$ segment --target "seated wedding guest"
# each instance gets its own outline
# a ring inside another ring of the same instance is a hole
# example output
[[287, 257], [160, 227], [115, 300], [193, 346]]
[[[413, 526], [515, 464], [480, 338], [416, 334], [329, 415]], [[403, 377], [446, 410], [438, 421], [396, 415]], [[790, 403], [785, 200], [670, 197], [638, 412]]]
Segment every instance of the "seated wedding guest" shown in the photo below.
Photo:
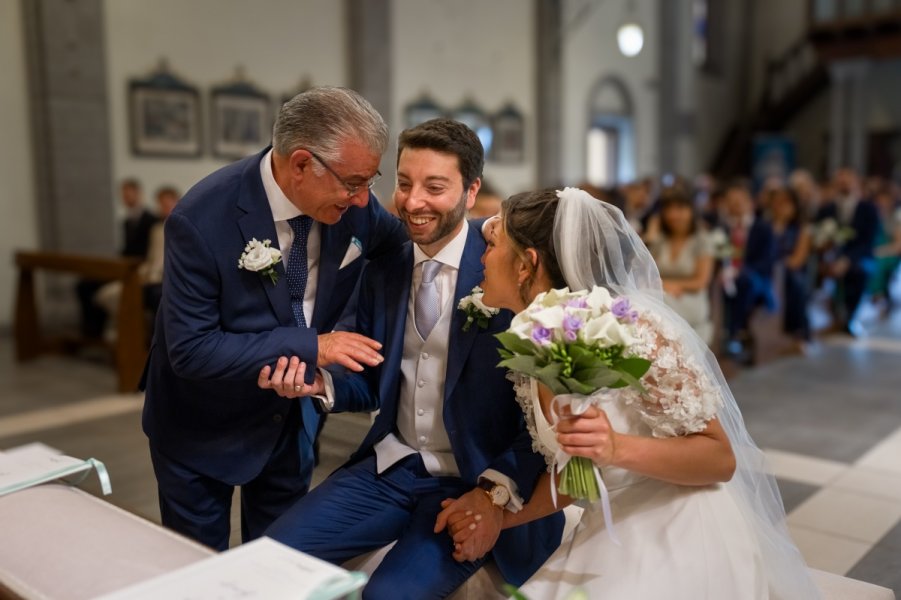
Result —
[[887, 314], [894, 304], [891, 294], [891, 283], [901, 261], [901, 207], [891, 185], [884, 182], [878, 189], [874, 197], [879, 213], [880, 222], [875, 244], [874, 254], [876, 262], [874, 273], [870, 283], [868, 291], [875, 301], [882, 303], [882, 307]]
[[[165, 221], [176, 205], [180, 197], [180, 193], [172, 186], [164, 186], [159, 189], [156, 194], [158, 220], [152, 227], [149, 233], [149, 243], [146, 257], [139, 267], [139, 272], [143, 285], [143, 296], [144, 308], [155, 317], [162, 293], [162, 285], [164, 254], [164, 229]], [[122, 281], [114, 281], [104, 285], [95, 293], [94, 302], [104, 309], [108, 315], [115, 317], [117, 313], [122, 290]]]
[[[295, 359], [282, 358], [272, 376], [267, 366], [260, 372], [260, 384], [288, 397], [326, 392], [325, 407], [332, 411], [380, 411], [368, 434], [351, 459], [291, 508], [268, 529], [265, 535], [336, 565], [395, 541], [363, 590], [364, 599], [422, 599], [447, 597], [490, 557], [506, 580], [518, 586], [534, 573], [559, 544], [562, 531], [561, 514], [500, 533], [505, 514], [516, 511], [532, 496], [535, 483], [544, 468], [544, 459], [534, 451], [510, 382], [497, 366], [499, 341], [494, 336], [509, 327], [510, 312], [491, 315], [459, 309], [458, 304], [483, 280], [481, 258], [486, 246], [480, 229], [464, 219], [476, 199], [484, 160], [482, 145], [473, 131], [458, 121], [436, 118], [401, 133], [398, 143], [397, 181], [394, 200], [412, 241], [394, 255], [370, 262], [364, 271], [358, 303], [357, 331], [381, 342], [386, 362], [361, 374], [317, 373], [313, 386], [304, 385], [303, 370]], [[443, 499], [459, 496], [456, 519], [477, 512], [484, 516], [478, 534], [456, 546], [435, 524]]]
[[726, 191], [726, 187], [722, 186], [717, 186], [710, 193], [707, 204], [699, 209], [700, 213], [700, 217], [705, 229], [710, 231], [717, 229], [722, 229], [722, 223], [724, 210]]
[[474, 206], [468, 212], [469, 217], [474, 219], [490, 217], [496, 215], [499, 211], [501, 202], [503, 199], [494, 187], [484, 180], [477, 194]]
[[[518, 194], [503, 202], [499, 225], [491, 229], [485, 258], [484, 303], [518, 312], [514, 322], [529, 324], [522, 313], [537, 296], [552, 289], [592, 290], [590, 306], [607, 304], [619, 327], [636, 340], [626, 347], [629, 353], [651, 361], [650, 369], [641, 380], [644, 392], [631, 387], [599, 389], [583, 412], [567, 405], [572, 396], [557, 396], [536, 378], [513, 372], [518, 397], [534, 442], [549, 466], [523, 510], [504, 514], [504, 527], [514, 528], [557, 511], [573, 501], [567, 495], [551, 495], [559, 477], [556, 466], [559, 455], [588, 458], [598, 469], [608, 491], [608, 501], [588, 502], [574, 533], [519, 591], [526, 598], [551, 600], [575, 597], [597, 599], [778, 599], [811, 600], [819, 597], [801, 555], [789, 536], [778, 488], [765, 466], [765, 456], [750, 438], [734, 398], [712, 353], [686, 322], [664, 304], [661, 282], [652, 257], [621, 212], [575, 188]], [[462, 520], [447, 519], [456, 543], [465, 543], [482, 529], [485, 517], [477, 512]], [[446, 511], [456, 510], [455, 502], [448, 502]]]
[[726, 351], [743, 363], [750, 364], [754, 362], [754, 340], [750, 327], [751, 318], [756, 307], [763, 304], [772, 309], [775, 305], [772, 288], [772, 273], [775, 256], [775, 246], [771, 227], [765, 220], [756, 216], [752, 199], [747, 184], [734, 183], [727, 187], [723, 219], [723, 226], [731, 248], [731, 260], [721, 273], [723, 288], [724, 314], [726, 334]]
[[801, 207], [801, 218], [803, 222], [808, 223], [814, 219], [820, 206], [820, 188], [810, 172], [804, 169], [796, 169], [789, 174], [788, 185], [797, 194]]
[[853, 336], [861, 332], [856, 319], [856, 314], [875, 268], [873, 253], [879, 226], [878, 210], [872, 201], [861, 197], [858, 175], [852, 168], [839, 168], [833, 178], [835, 194], [835, 200], [821, 208], [816, 219], [817, 226], [822, 229], [829, 225], [836, 237], [820, 258], [820, 268], [824, 276], [833, 280], [838, 284], [834, 302], [835, 329]]
[[782, 281], [783, 330], [792, 340], [791, 352], [803, 353], [806, 343], [810, 341], [810, 329], [807, 311], [807, 307], [810, 296], [808, 270], [811, 245], [811, 236], [808, 224], [804, 222], [802, 206], [799, 197], [791, 187], [783, 187], [770, 192], [769, 206], [777, 253], [777, 260], [781, 261], [783, 270]]
[[622, 189], [623, 197], [623, 211], [628, 221], [640, 235], [644, 235], [648, 222], [654, 211], [654, 203], [652, 195], [653, 182], [649, 177], [626, 184]]
[[[120, 199], [125, 212], [123, 224], [123, 243], [120, 255], [126, 257], [146, 259], [150, 241], [150, 231], [159, 219], [144, 206], [141, 185], [136, 179], [129, 178], [122, 181], [120, 188]], [[95, 295], [105, 282], [93, 280], [81, 280], [75, 287], [81, 310], [81, 332], [84, 337], [98, 339], [103, 335], [108, 315], [105, 309], [94, 301]]]
[[162, 524], [217, 550], [228, 549], [234, 488], [240, 487], [242, 541], [255, 540], [280, 515], [309, 490], [319, 413], [313, 399], [287, 400], [256, 385], [260, 365], [275, 363], [280, 355], [296, 356], [309, 365], [311, 378], [315, 367], [337, 364], [355, 371], [381, 363], [380, 344], [353, 332], [333, 331], [356, 287], [364, 262], [382, 256], [395, 256], [407, 238], [401, 223], [385, 211], [371, 192], [388, 139], [388, 126], [369, 102], [352, 90], [336, 87], [313, 87], [282, 104], [273, 127], [271, 147], [226, 166], [205, 177], [187, 192], [166, 221], [163, 292], [146, 372], [146, 394], [142, 421], [157, 482]]
[[649, 247], [659, 270], [667, 304], [690, 324], [698, 335], [705, 343], [710, 344], [713, 338], [713, 324], [711, 319], [709, 294], [714, 264], [713, 251], [709, 237], [699, 226], [693, 201], [684, 189], [673, 186], [663, 190], [660, 199], [660, 235]]

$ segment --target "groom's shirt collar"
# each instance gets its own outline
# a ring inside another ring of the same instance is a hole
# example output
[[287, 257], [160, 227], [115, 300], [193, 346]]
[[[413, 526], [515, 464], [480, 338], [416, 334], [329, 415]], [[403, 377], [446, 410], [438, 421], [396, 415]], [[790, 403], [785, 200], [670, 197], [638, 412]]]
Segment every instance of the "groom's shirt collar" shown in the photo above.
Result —
[[421, 263], [428, 260], [434, 260], [458, 270], [462, 259], [462, 255], [465, 249], [467, 236], [470, 229], [468, 223], [464, 219], [462, 230], [456, 234], [451, 241], [434, 256], [430, 257], [420, 248], [418, 244], [413, 244], [414, 258], [414, 270]]

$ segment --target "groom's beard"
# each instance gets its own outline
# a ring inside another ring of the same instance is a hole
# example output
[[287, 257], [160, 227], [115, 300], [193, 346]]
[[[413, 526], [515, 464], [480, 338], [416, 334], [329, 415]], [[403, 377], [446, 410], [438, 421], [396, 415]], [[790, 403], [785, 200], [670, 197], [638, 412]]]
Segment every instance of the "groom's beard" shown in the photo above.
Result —
[[435, 227], [430, 233], [420, 234], [414, 234], [408, 229], [408, 233], [413, 242], [422, 245], [427, 245], [432, 244], [451, 234], [465, 216], [466, 208], [466, 199], [467, 195], [465, 191], [456, 206], [448, 212], [444, 213], [425, 212], [411, 213], [402, 210], [398, 211], [406, 224], [409, 217], [421, 214], [427, 216], [436, 215], [436, 220]]

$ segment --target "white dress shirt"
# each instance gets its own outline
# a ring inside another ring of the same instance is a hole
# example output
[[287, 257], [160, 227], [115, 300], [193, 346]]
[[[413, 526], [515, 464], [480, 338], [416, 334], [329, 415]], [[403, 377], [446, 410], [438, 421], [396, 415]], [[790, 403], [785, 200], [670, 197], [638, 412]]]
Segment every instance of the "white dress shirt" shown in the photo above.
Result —
[[[282, 254], [282, 260], [286, 269], [294, 239], [294, 232], [287, 220], [304, 214], [285, 195], [275, 180], [272, 168], [272, 156], [273, 150], [269, 150], [260, 162], [260, 170], [264, 188], [274, 220], [278, 241], [278, 246]], [[314, 220], [308, 236], [307, 251], [308, 278], [304, 296], [303, 307], [304, 314], [307, 324], [312, 323], [317, 287], [321, 240], [320, 224]]]

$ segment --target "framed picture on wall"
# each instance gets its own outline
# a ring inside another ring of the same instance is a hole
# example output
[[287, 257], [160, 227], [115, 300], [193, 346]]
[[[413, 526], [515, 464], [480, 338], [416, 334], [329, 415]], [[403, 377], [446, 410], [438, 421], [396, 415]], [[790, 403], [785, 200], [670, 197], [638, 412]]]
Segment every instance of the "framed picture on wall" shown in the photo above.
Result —
[[160, 71], [146, 79], [129, 81], [129, 104], [131, 144], [133, 154], [141, 156], [184, 157], [198, 157], [202, 152], [201, 133], [200, 102], [198, 90], [165, 71]]
[[270, 142], [272, 123], [272, 110], [270, 97], [247, 82], [240, 82], [212, 89], [210, 98], [211, 116], [211, 148], [214, 155], [221, 158], [236, 159], [258, 152]]

